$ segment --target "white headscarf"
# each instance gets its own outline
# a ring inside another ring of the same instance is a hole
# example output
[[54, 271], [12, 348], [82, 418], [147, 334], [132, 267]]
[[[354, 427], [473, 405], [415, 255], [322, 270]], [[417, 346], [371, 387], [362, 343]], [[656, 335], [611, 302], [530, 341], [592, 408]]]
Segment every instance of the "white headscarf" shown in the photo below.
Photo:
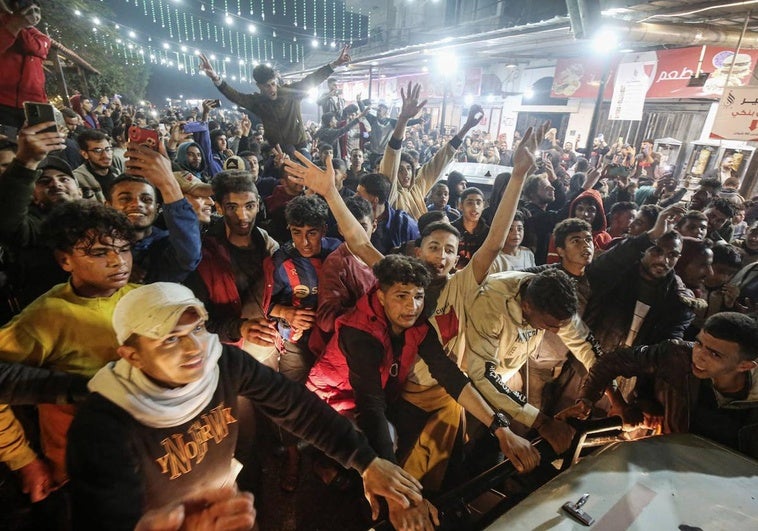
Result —
[[175, 388], [166, 388], [156, 383], [124, 359], [109, 363], [97, 372], [88, 384], [89, 391], [98, 393], [128, 412], [137, 420], [144, 425], [156, 428], [164, 428], [181, 425], [198, 415], [210, 402], [218, 384], [219, 376], [218, 362], [222, 352], [222, 347], [217, 335], [211, 333], [206, 350], [206, 360], [202, 377], [194, 382]]

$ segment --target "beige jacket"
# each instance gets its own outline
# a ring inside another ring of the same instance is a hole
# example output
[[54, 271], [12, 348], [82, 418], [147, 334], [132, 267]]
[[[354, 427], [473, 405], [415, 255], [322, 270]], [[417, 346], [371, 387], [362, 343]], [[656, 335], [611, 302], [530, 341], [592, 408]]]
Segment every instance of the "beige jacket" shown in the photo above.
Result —
[[[535, 274], [511, 271], [489, 275], [476, 296], [467, 306], [466, 347], [462, 366], [478, 390], [493, 407], [504, 411], [520, 423], [531, 426], [536, 419], [539, 411], [528, 403], [523, 395], [508, 388], [505, 382], [519, 370], [533, 352], [540, 348], [545, 331], [532, 328], [525, 320], [522, 313], [519, 291], [522, 284]], [[581, 363], [589, 370], [601, 353], [590, 331], [579, 316], [575, 315], [569, 323], [558, 331], [557, 335]]]
[[425, 198], [434, 184], [454, 157], [457, 150], [448, 142], [445, 146], [436, 153], [432, 159], [425, 164], [418, 170], [410, 188], [406, 189], [399, 186], [397, 177], [400, 161], [401, 149], [393, 149], [388, 142], [378, 171], [389, 178], [391, 184], [389, 203], [392, 208], [406, 211], [413, 217], [417, 219], [427, 211]]

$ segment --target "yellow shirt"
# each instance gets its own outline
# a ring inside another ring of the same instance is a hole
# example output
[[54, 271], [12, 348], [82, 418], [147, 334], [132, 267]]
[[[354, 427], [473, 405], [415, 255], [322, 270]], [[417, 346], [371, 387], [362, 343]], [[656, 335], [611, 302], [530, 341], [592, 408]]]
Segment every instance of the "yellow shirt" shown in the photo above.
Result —
[[[118, 345], [111, 321], [115, 305], [127, 293], [139, 285], [128, 284], [109, 297], [87, 298], [76, 295], [69, 283], [56, 285], [34, 301], [12, 320], [0, 329], [0, 359], [91, 377], [108, 362], [118, 358], [116, 351]], [[59, 481], [65, 481], [65, 437], [74, 412], [74, 406], [40, 405], [39, 412], [43, 450], [52, 463], [55, 478]], [[0, 441], [10, 434], [0, 433]], [[6, 456], [12, 460], [15, 456]]]

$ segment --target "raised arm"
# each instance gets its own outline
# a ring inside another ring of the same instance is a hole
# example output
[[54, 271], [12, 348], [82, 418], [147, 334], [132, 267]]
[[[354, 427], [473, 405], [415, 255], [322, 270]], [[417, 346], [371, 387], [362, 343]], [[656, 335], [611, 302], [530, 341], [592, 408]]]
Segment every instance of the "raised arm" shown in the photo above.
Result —
[[164, 201], [163, 210], [169, 234], [170, 247], [167, 247], [161, 262], [161, 270], [159, 275], [149, 275], [149, 281], [163, 280], [177, 282], [183, 281], [187, 275], [196, 269], [201, 259], [201, 241], [197, 217], [188, 201], [184, 197], [177, 181], [173, 175], [172, 168], [163, 144], [159, 143], [159, 152], [138, 144], [130, 142], [128, 146], [127, 155], [129, 159], [127, 163], [127, 171], [132, 175], [145, 178], [159, 190]]
[[301, 163], [288, 159], [284, 163], [292, 181], [303, 185], [320, 195], [326, 200], [352, 252], [361, 258], [367, 265], [372, 266], [384, 257], [371, 243], [370, 239], [363, 228], [348, 209], [336, 188], [334, 181], [334, 170], [331, 163], [332, 159], [329, 155], [325, 160], [326, 169], [321, 169], [299, 153], [295, 151], [294, 155]]
[[396, 121], [395, 128], [392, 135], [385, 148], [384, 155], [380, 161], [379, 172], [386, 176], [389, 180], [391, 184], [391, 188], [388, 200], [390, 204], [394, 205], [397, 195], [397, 177], [400, 160], [401, 146], [408, 121], [421, 111], [421, 110], [426, 103], [426, 99], [419, 103], [421, 87], [419, 84], [413, 85], [410, 81], [406, 89], [401, 88], [402, 107], [399, 115]]
[[64, 138], [59, 132], [42, 133], [44, 129], [55, 125], [52, 121], [20, 129], [18, 136], [18, 147], [16, 155], [9, 167], [2, 175], [3, 192], [0, 196], [0, 230], [0, 241], [14, 245], [25, 246], [38, 243], [39, 233], [39, 221], [28, 214], [36, 180], [38, 177], [37, 166], [50, 152], [66, 148]]
[[203, 53], [199, 55], [200, 62], [199, 67], [211, 80], [221, 93], [234, 103], [255, 113], [255, 100], [256, 94], [246, 94], [238, 91], [227, 84], [215, 71], [209, 60]]
[[535, 163], [536, 159], [535, 153], [538, 145], [537, 139], [543, 137], [545, 132], [551, 126], [548, 120], [535, 131], [532, 127], [527, 130], [514, 155], [514, 170], [493, 218], [492, 225], [482, 245], [472, 256], [471, 265], [477, 283], [483, 282], [487, 275], [492, 264], [505, 243], [508, 232], [513, 221], [524, 182], [528, 173]]

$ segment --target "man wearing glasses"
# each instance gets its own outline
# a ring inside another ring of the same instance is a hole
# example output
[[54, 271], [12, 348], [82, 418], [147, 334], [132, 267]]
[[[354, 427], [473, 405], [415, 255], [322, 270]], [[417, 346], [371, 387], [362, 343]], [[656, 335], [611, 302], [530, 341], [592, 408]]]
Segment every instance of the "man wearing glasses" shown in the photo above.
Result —
[[83, 192], [83, 197], [87, 199], [91, 198], [103, 203], [105, 199], [104, 190], [108, 189], [115, 178], [124, 172], [124, 161], [119, 157], [114, 157], [113, 151], [109, 137], [99, 130], [87, 129], [80, 134], [77, 139], [82, 157], [85, 159], [84, 163], [74, 170], [74, 174], [78, 181]]

